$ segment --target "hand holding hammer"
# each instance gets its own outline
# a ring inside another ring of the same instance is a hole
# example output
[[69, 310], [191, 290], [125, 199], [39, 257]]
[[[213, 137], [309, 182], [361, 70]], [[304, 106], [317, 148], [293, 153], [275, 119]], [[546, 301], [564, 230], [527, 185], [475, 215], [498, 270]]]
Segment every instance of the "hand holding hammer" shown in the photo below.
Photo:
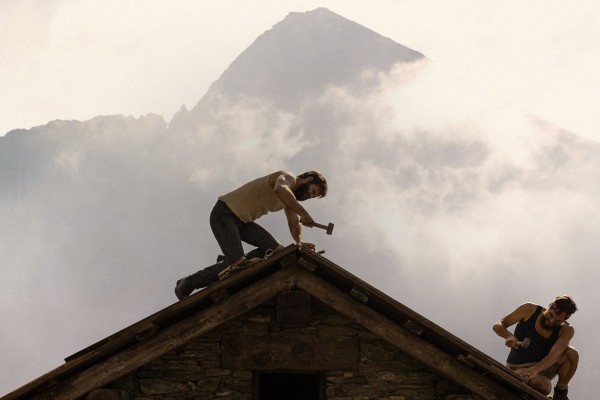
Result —
[[317, 227], [326, 230], [327, 235], [332, 235], [334, 224], [332, 223], [327, 224], [329, 225], [324, 225], [314, 222], [313, 225], [313, 227]]
[[529, 346], [531, 341], [530, 338], [526, 338], [522, 341], [518, 341], [515, 346], [516, 349], [525, 349]]

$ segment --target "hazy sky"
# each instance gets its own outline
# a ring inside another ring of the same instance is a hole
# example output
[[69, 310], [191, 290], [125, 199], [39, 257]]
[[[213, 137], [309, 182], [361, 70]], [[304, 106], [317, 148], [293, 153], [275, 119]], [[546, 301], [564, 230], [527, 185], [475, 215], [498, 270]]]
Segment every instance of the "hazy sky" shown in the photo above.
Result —
[[521, 1], [485, 1], [379, 0], [375, 3], [360, 1], [284, 1], [180, 0], [174, 2], [147, 0], [115, 1], [72, 0], [68, 1], [1, 0], [0, 5], [0, 94], [0, 136], [12, 129], [43, 125], [54, 119], [87, 120], [97, 115], [118, 114], [138, 116], [152, 112], [161, 114], [167, 122], [184, 103], [190, 109], [234, 59], [261, 34], [292, 11], [305, 11], [323, 6], [398, 42], [422, 53], [490, 93], [497, 94], [548, 120], [588, 138], [600, 141], [600, 115], [597, 111], [600, 95], [600, 2], [566, 2], [557, 0]]
[[[497, 359], [503, 359], [506, 352], [490, 325], [522, 300], [545, 303], [561, 292], [574, 293], [582, 310], [574, 318], [578, 328], [575, 345], [586, 350], [571, 394], [592, 393], [600, 347], [594, 335], [599, 315], [594, 306], [600, 301], [597, 289], [600, 230], [598, 149], [528, 117], [514, 105], [599, 143], [596, 106], [600, 103], [599, 6], [588, 2], [579, 9], [557, 1], [380, 1], [369, 8], [366, 2], [336, 1], [174, 1], [0, 1], [0, 132], [47, 124], [51, 119], [88, 120], [98, 115], [159, 113], [168, 122], [184, 103], [190, 110], [239, 54], [289, 13], [324, 7], [426, 55], [432, 62], [396, 66], [372, 94], [357, 96], [340, 88], [323, 93], [316, 106], [292, 115], [273, 108], [272, 104], [225, 102], [220, 112], [222, 126], [202, 125], [201, 135], [165, 137], [165, 123], [158, 117], [98, 119], [84, 124], [51, 124], [34, 135], [22, 135], [5, 147], [7, 185], [0, 186], [0, 302], [6, 323], [0, 333], [4, 362], [0, 364], [0, 395], [60, 365], [63, 358], [174, 302], [173, 283], [218, 251], [206, 220], [216, 195], [256, 173], [283, 167], [299, 172], [316, 166], [327, 172], [331, 188], [328, 197], [309, 207], [317, 221], [336, 223], [336, 233], [307, 232], [331, 260]], [[291, 242], [280, 215], [266, 216], [263, 224], [287, 245]], [[264, 154], [259, 160], [245, 156], [250, 152]]]

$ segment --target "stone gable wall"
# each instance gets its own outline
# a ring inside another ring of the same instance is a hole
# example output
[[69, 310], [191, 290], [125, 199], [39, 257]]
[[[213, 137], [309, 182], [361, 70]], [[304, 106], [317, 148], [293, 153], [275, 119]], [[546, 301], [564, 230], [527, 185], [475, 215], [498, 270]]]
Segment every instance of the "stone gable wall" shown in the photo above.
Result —
[[312, 301], [312, 316], [305, 327], [283, 328], [277, 318], [277, 299], [273, 300], [247, 314], [229, 322], [176, 350], [170, 352], [128, 375], [87, 395], [86, 400], [141, 400], [176, 399], [252, 400], [252, 393], [254, 373], [250, 370], [224, 368], [222, 360], [222, 339], [225, 335], [260, 341], [266, 337], [293, 342], [296, 338], [334, 340], [354, 339], [358, 347], [355, 351], [357, 356], [356, 367], [352, 370], [324, 371], [326, 400], [435, 400], [439, 399], [465, 400], [478, 399], [460, 387], [438, 376], [423, 364], [409, 357], [387, 342], [321, 303]]

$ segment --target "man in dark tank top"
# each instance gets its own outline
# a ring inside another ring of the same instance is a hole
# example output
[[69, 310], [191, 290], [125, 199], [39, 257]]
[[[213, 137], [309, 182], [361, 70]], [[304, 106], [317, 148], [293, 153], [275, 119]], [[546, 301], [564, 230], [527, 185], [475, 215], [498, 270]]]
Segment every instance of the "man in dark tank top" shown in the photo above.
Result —
[[[522, 304], [509, 314], [494, 324], [493, 329], [496, 334], [505, 339], [505, 345], [511, 349], [507, 359], [507, 366], [514, 370], [526, 380], [529, 385], [545, 395], [550, 394], [552, 387], [552, 379], [559, 377], [554, 390], [552, 400], [568, 400], [568, 384], [574, 375], [577, 368], [579, 356], [577, 350], [569, 345], [574, 335], [574, 329], [566, 320], [578, 310], [576, 304], [570, 296], [563, 295], [557, 297], [547, 308], [531, 303]], [[507, 328], [516, 324], [513, 334]]]

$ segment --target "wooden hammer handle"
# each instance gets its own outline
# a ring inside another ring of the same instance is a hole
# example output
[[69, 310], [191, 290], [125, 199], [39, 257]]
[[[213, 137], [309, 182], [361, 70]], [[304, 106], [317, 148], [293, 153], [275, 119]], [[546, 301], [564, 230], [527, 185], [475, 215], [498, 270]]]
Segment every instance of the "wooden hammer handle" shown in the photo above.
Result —
[[314, 222], [313, 225], [314, 227], [318, 227], [322, 229], [326, 230], [327, 234], [331, 236], [334, 226], [331, 222], [327, 225], [317, 224], [319, 223]]

